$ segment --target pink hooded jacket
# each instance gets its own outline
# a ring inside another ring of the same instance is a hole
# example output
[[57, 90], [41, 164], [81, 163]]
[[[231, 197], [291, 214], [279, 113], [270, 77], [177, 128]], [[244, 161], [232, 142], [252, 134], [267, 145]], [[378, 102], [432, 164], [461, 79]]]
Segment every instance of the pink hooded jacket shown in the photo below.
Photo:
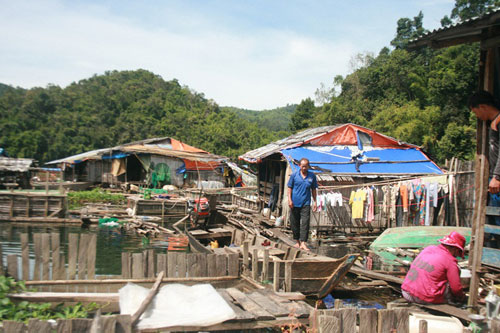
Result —
[[444, 295], [447, 283], [449, 284], [451, 292], [455, 298], [460, 299], [464, 297], [464, 295], [460, 281], [460, 272], [457, 263], [457, 259], [441, 244], [426, 247], [417, 257], [412, 263], [401, 287], [402, 289], [424, 301], [437, 304], [446, 302]]

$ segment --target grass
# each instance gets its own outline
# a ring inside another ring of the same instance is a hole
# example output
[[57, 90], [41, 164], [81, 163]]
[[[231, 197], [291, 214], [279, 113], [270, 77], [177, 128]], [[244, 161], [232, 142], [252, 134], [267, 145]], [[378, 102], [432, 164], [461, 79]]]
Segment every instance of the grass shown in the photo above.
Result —
[[88, 203], [102, 203], [119, 204], [123, 204], [126, 202], [126, 198], [121, 194], [114, 194], [100, 188], [96, 188], [89, 191], [82, 191], [68, 192], [68, 198], [69, 208], [72, 209], [80, 208], [81, 207]]

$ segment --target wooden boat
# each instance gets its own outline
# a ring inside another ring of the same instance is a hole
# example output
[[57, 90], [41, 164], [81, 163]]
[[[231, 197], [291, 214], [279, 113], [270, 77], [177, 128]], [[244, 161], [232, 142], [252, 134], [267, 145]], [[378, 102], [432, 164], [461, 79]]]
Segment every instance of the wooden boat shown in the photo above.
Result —
[[[467, 245], [470, 241], [471, 233], [471, 228], [461, 227], [425, 226], [413, 226], [407, 227], [390, 228], [384, 231], [370, 246], [370, 250], [378, 256], [385, 265], [401, 265], [404, 260], [411, 262], [414, 259], [409, 255], [411, 250], [418, 250], [430, 245], [434, 245], [438, 244], [438, 240], [449, 234], [451, 231], [456, 231], [465, 236]], [[397, 257], [399, 253], [402, 257]]]
[[[225, 230], [224, 236], [211, 238], [204, 235], [202, 239], [196, 236], [197, 233], [192, 231], [188, 232], [191, 248], [201, 252], [206, 252], [208, 248], [208, 241], [217, 240], [219, 248], [209, 250], [215, 253], [238, 253], [243, 259], [243, 272], [257, 282], [263, 282], [268, 284], [272, 280], [275, 292], [282, 289], [288, 292], [299, 292], [310, 295], [315, 295], [320, 298], [324, 297], [332, 291], [340, 282], [358, 258], [358, 254], [349, 254], [341, 258], [332, 258], [296, 248], [288, 240], [288, 244], [283, 241], [266, 237], [248, 227], [244, 230], [230, 223], [219, 226], [218, 231]], [[205, 240], [205, 244], [201, 243]]]

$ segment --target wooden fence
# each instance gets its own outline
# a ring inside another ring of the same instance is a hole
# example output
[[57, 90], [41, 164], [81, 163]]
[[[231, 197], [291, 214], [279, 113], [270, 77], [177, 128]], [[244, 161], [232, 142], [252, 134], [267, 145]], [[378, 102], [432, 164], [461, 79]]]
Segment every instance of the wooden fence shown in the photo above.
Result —
[[[386, 333], [390, 332], [399, 333], [409, 333], [409, 309], [405, 308], [390, 309], [384, 309], [381, 310], [373, 309], [341, 308], [342, 309], [318, 310], [314, 311], [310, 316], [310, 326], [313, 327], [313, 331], [320, 333], [336, 333], [347, 332], [370, 333]], [[357, 322], [360, 323], [357, 329]]]
[[15, 221], [25, 221], [30, 219], [45, 218], [62, 218], [65, 216], [67, 207], [67, 199], [66, 195], [50, 194], [7, 192], [2, 192], [0, 195], [0, 220]]
[[[68, 261], [61, 250], [59, 233], [33, 233], [33, 242], [34, 266], [30, 268], [30, 256], [28, 234], [24, 233], [20, 235], [21, 241], [21, 256], [14, 254], [7, 255], [7, 273], [18, 280], [32, 281], [63, 280], [95, 280], [96, 246], [96, 234], [68, 234]], [[239, 254], [204, 254], [179, 252], [157, 253], [152, 250], [146, 250], [141, 253], [122, 253], [122, 275], [115, 278], [131, 279], [153, 278], [162, 271], [166, 272], [165, 276], [170, 278], [239, 276]], [[0, 263], [0, 275], [4, 269]]]
[[86, 319], [82, 318], [76, 319], [58, 319], [55, 324], [51, 324], [50, 322], [37, 319], [30, 319], [27, 325], [21, 322], [6, 320], [2, 322], [3, 326], [3, 331], [7, 333], [16, 332], [16, 333], [33, 332], [41, 333], [60, 332], [66, 333], [75, 332], [101, 332], [112, 333], [117, 332], [128, 333], [132, 332], [131, 317], [130, 315], [116, 315], [104, 316], [96, 315], [95, 319]]

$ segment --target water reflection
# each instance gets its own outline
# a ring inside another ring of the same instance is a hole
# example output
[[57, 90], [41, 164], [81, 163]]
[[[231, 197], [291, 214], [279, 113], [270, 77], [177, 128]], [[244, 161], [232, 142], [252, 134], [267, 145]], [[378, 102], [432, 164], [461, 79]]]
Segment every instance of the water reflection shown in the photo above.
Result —
[[78, 226], [72, 226], [64, 225], [60, 226], [46, 225], [32, 225], [9, 223], [0, 223], [0, 245], [3, 255], [4, 266], [6, 266], [6, 255], [13, 254], [21, 255], [20, 235], [27, 232], [29, 236], [29, 247], [30, 261], [34, 262], [33, 233], [58, 233], [60, 236], [60, 250], [67, 260], [68, 256], [68, 235], [71, 233], [91, 233], [97, 235], [96, 256], [96, 275], [121, 275], [121, 252], [139, 252], [148, 249], [153, 249], [158, 253], [165, 253], [168, 246], [166, 236], [156, 238], [147, 242], [133, 231], [128, 231], [123, 228], [109, 228], [105, 227], [101, 228], [93, 225], [87, 228], [82, 228]]

